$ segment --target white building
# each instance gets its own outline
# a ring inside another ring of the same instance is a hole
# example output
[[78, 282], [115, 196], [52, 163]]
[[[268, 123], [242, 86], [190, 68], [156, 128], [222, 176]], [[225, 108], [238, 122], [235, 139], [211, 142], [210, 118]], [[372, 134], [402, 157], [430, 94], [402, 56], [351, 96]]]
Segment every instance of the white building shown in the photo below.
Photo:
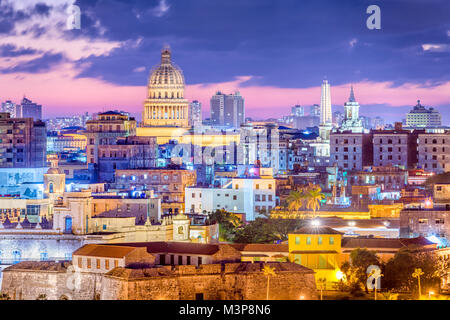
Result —
[[185, 207], [187, 212], [199, 213], [206, 212], [212, 212], [223, 209], [230, 212], [238, 214], [245, 214], [246, 221], [252, 221], [262, 212], [270, 212], [276, 205], [276, 198], [275, 189], [276, 183], [275, 179], [270, 178], [233, 178], [229, 183], [220, 188], [187, 187], [185, 190]]
[[436, 110], [432, 108], [427, 109], [421, 104], [419, 99], [416, 106], [407, 114], [406, 121], [406, 126], [411, 127], [434, 127], [442, 125], [441, 118], [441, 114]]

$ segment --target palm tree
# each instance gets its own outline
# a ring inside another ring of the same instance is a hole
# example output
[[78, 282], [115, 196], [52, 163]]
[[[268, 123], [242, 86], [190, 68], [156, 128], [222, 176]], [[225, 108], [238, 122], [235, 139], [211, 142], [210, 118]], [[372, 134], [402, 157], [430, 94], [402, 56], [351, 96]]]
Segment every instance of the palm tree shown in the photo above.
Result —
[[304, 206], [304, 204], [305, 196], [303, 192], [295, 191], [291, 191], [288, 197], [287, 198], [288, 210], [291, 211], [297, 211]]
[[309, 190], [307, 194], [307, 208], [313, 210], [313, 219], [315, 216], [316, 211], [320, 208], [320, 201], [324, 199], [325, 197], [320, 187], [316, 187], [316, 188]]
[[267, 275], [267, 283], [266, 296], [266, 300], [269, 300], [269, 290], [270, 276], [274, 276], [275, 274], [275, 269], [267, 265], [265, 265], [263, 269], [263, 272], [266, 277]]
[[320, 278], [319, 277], [318, 282], [320, 286], [320, 300], [323, 300], [323, 290], [327, 289], [326, 288], [326, 282], [327, 282], [326, 278]]

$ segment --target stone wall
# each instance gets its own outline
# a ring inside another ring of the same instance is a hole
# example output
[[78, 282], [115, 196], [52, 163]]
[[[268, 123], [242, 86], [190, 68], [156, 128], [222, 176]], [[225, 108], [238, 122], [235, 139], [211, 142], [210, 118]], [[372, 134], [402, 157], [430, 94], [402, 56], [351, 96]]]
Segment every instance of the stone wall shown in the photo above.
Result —
[[[66, 299], [83, 300], [101, 299], [106, 300], [193, 300], [197, 298], [202, 298], [206, 300], [266, 300], [267, 279], [262, 270], [266, 263], [233, 263], [202, 265], [198, 267], [192, 265], [155, 267], [144, 269], [116, 268], [104, 275], [89, 273], [73, 273], [71, 263], [37, 262], [22, 262], [5, 270], [4, 275], [2, 292], [7, 294], [13, 299], [35, 300], [39, 295], [45, 294], [48, 300]], [[299, 265], [291, 263], [267, 263], [275, 269], [275, 275], [270, 277], [269, 298], [275, 300], [317, 299], [317, 295], [313, 271]]]

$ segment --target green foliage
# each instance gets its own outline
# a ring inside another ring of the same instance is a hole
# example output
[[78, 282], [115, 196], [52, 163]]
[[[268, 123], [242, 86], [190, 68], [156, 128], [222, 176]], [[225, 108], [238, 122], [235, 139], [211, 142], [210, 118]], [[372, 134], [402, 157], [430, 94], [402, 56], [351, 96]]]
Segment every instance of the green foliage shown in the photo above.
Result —
[[253, 221], [238, 229], [233, 242], [240, 243], [272, 243], [278, 240], [285, 241], [288, 237], [288, 233], [294, 231], [300, 227], [305, 223], [301, 220], [257, 218]]
[[227, 241], [232, 242], [234, 238], [237, 229], [241, 224], [241, 222], [237, 216], [231, 213], [224, 210], [217, 210], [209, 215], [209, 220], [213, 223], [219, 223], [219, 239], [222, 241]]
[[341, 267], [342, 272], [345, 274], [346, 281], [341, 283], [341, 289], [345, 291], [350, 291], [351, 294], [355, 296], [359, 296], [364, 294], [364, 290], [367, 292], [366, 284], [368, 275], [367, 274], [367, 268], [371, 265], [376, 265], [380, 266], [380, 261], [377, 255], [372, 251], [365, 249], [358, 248], [353, 250], [350, 254], [350, 262], [345, 262]]
[[431, 252], [418, 252], [412, 247], [404, 248], [398, 251], [393, 258], [388, 261], [385, 268], [385, 275], [383, 284], [386, 288], [405, 291], [417, 291], [418, 285], [417, 278], [411, 277], [416, 268], [421, 268], [424, 273], [420, 278], [422, 288], [437, 288], [439, 285], [440, 278], [448, 267], [444, 262]]

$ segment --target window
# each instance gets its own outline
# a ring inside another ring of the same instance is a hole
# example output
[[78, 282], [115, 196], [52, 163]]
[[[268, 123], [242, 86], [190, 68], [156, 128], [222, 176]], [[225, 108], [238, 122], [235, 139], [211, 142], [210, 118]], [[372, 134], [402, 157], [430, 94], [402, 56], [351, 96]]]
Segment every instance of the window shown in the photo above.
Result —
[[237, 200], [237, 196], [235, 194], [233, 197], [233, 200]]
[[107, 258], [105, 261], [105, 269], [109, 270], [109, 261]]
[[322, 238], [320, 235], [318, 238], [318, 245], [322, 245]]
[[101, 268], [100, 259], [96, 259], [96, 268], [99, 269]]
[[298, 237], [295, 237], [295, 244], [298, 245], [300, 244], [300, 237], [296, 236]]
[[118, 260], [114, 260], [114, 267], [117, 268], [118, 266]]
[[334, 245], [334, 237], [330, 237], [329, 239], [329, 243], [330, 245]]
[[201, 265], [202, 263], [202, 257], [198, 257], [198, 265]]
[[259, 184], [256, 184], [256, 185], [255, 189], [259, 189]]
[[306, 243], [307, 245], [311, 245], [311, 237], [307, 237], [306, 239]]
[[78, 267], [81, 268], [82, 268], [82, 258], [80, 257], [78, 257]]
[[91, 260], [89, 257], [87, 260], [87, 268], [90, 269], [91, 267]]
[[187, 257], [186, 262], [186, 264], [189, 265], [191, 264], [191, 256], [187, 256], [186, 259]]

